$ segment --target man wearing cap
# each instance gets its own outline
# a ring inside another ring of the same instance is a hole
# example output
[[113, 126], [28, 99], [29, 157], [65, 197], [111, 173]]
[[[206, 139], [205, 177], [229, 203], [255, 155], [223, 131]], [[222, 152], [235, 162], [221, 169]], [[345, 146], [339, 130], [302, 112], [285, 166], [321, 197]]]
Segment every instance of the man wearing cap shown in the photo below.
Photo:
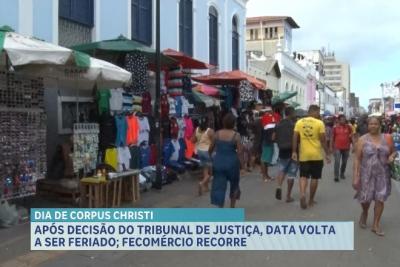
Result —
[[268, 173], [268, 165], [271, 165], [273, 157], [274, 151], [274, 142], [275, 136], [274, 132], [275, 126], [277, 122], [271, 107], [267, 106], [262, 110], [264, 114], [261, 120], [263, 128], [262, 152], [261, 159], [261, 165], [263, 177], [264, 181], [272, 180]]

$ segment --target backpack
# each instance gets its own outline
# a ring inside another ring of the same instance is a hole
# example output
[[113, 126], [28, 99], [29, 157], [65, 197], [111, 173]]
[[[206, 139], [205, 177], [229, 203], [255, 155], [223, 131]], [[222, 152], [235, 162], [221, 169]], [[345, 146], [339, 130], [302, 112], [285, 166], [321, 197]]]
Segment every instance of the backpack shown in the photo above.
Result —
[[295, 124], [291, 121], [287, 119], [285, 119], [280, 122], [276, 127], [275, 131], [276, 135], [276, 142], [280, 150], [288, 150], [292, 148], [292, 141]]

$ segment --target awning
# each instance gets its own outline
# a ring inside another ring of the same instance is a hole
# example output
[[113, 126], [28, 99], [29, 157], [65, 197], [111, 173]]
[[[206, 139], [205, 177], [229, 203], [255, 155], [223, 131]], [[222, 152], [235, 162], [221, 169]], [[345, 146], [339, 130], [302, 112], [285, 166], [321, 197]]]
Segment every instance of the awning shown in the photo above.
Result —
[[180, 65], [184, 68], [191, 69], [209, 69], [213, 67], [212, 65], [206, 63], [199, 60], [193, 58], [181, 52], [171, 49], [167, 49], [162, 52], [165, 56], [167, 56], [173, 58], [178, 61]]
[[301, 106], [298, 102], [292, 101], [286, 101], [285, 104], [288, 104], [286, 105], [290, 106], [294, 108], [298, 108], [297, 107]]
[[255, 89], [263, 89], [267, 86], [264, 82], [260, 81], [254, 77], [243, 72], [239, 70], [235, 70], [235, 71], [224, 72], [208, 75], [196, 77], [192, 77], [193, 80], [199, 82], [210, 85], [232, 85], [236, 86], [239, 85], [240, 81], [246, 80], [250, 82]]
[[[125, 58], [126, 54], [134, 52], [138, 52], [144, 55], [148, 60], [150, 65], [155, 65], [156, 61], [156, 51], [153, 49], [140, 43], [120, 35], [118, 38], [85, 44], [77, 45], [72, 47], [72, 49], [86, 53], [99, 58], [113, 62], [121, 61], [121, 58]], [[177, 65], [178, 62], [172, 58], [161, 54], [161, 65], [166, 67], [171, 66]]]
[[204, 103], [206, 106], [207, 107], [220, 106], [220, 100], [210, 96], [205, 95], [201, 93], [194, 89], [192, 89], [192, 91], [194, 98], [196, 102]]
[[57, 80], [59, 85], [68, 86], [79, 89], [92, 89], [94, 85], [101, 87], [114, 87], [129, 83], [131, 80], [131, 73], [115, 65], [105, 61], [91, 57], [87, 54], [49, 43], [13, 32], [9, 27], [0, 27], [0, 66], [18, 74], [34, 77], [52, 78]]
[[216, 97], [220, 96], [224, 96], [225, 94], [225, 92], [224, 91], [212, 86], [201, 84], [197, 84], [193, 89], [204, 94], [204, 95], [211, 96], [216, 96]]
[[293, 92], [288, 91], [284, 92], [277, 94], [279, 95], [273, 96], [272, 100], [272, 104], [274, 105], [280, 103], [282, 103], [291, 98], [297, 95], [297, 92]]

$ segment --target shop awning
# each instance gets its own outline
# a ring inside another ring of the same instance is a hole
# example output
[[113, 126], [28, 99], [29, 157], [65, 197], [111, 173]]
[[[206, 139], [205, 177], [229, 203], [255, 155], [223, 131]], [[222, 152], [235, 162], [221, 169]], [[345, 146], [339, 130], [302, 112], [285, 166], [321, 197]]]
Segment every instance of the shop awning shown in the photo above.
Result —
[[280, 103], [282, 103], [291, 98], [297, 95], [297, 92], [293, 92], [288, 91], [284, 92], [277, 94], [279, 95], [273, 96], [272, 100], [272, 104], [274, 105]]
[[[155, 65], [156, 61], [156, 52], [155, 50], [136, 41], [127, 38], [122, 35], [115, 39], [101, 41], [73, 46], [72, 49], [83, 52], [96, 57], [113, 62], [119, 62], [125, 58], [126, 54], [134, 52], [138, 52], [144, 55], [148, 60], [150, 65]], [[161, 54], [161, 65], [166, 67], [171, 66], [177, 65], [178, 63], [176, 60], [168, 56]]]
[[18, 74], [34, 77], [52, 78], [58, 81], [58, 85], [71, 86], [78, 89], [92, 89], [94, 85], [101, 87], [110, 87], [119, 86], [131, 82], [131, 73], [117, 66], [105, 61], [91, 57], [87, 54], [49, 43], [13, 32], [9, 27], [0, 27], [0, 66]]
[[199, 82], [210, 85], [232, 85], [236, 86], [239, 85], [240, 81], [247, 80], [257, 89], [263, 89], [267, 86], [264, 82], [260, 81], [254, 77], [243, 72], [239, 70], [235, 70], [237, 71], [222, 72], [214, 74], [196, 77], [192, 77], [193, 80]]
[[199, 92], [200, 92], [205, 95], [210, 96], [217, 96], [215, 97], [221, 96], [225, 96], [225, 92], [224, 91], [212, 86], [201, 84], [197, 84], [193, 89]]
[[299, 107], [301, 105], [297, 102], [293, 101], [285, 101], [285, 105], [286, 103], [287, 105], [292, 107], [295, 108]]
[[191, 69], [209, 69], [213, 67], [212, 65], [206, 63], [199, 60], [193, 58], [181, 52], [171, 49], [167, 49], [162, 52], [162, 53], [167, 56], [173, 58], [178, 61], [180, 65], [184, 68]]
[[194, 98], [196, 102], [204, 103], [206, 106], [207, 107], [220, 106], [220, 100], [216, 98], [209, 96], [206, 95], [194, 89], [192, 89], [192, 91]]

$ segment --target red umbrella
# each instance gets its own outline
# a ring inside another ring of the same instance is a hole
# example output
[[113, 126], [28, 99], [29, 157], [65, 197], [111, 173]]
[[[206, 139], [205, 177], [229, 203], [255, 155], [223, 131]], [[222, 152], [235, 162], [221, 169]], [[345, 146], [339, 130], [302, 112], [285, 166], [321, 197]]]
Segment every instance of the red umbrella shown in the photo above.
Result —
[[216, 88], [211, 86], [202, 84], [199, 84], [195, 87], [194, 88], [195, 90], [200, 92], [206, 95], [211, 96], [218, 96], [220, 95], [220, 91]]
[[266, 85], [265, 83], [259, 80], [254, 77], [247, 74], [239, 70], [235, 70], [235, 71], [224, 72], [208, 75], [196, 77], [192, 77], [193, 80], [199, 82], [210, 85], [233, 85], [237, 86], [240, 82], [241, 81], [245, 80], [249, 81], [252, 85], [254, 87], [257, 89], [263, 89], [267, 86]]
[[206, 63], [195, 59], [181, 52], [171, 49], [167, 49], [163, 51], [163, 55], [173, 58], [178, 61], [180, 65], [184, 68], [193, 69], [208, 69], [212, 68], [212, 65]]

